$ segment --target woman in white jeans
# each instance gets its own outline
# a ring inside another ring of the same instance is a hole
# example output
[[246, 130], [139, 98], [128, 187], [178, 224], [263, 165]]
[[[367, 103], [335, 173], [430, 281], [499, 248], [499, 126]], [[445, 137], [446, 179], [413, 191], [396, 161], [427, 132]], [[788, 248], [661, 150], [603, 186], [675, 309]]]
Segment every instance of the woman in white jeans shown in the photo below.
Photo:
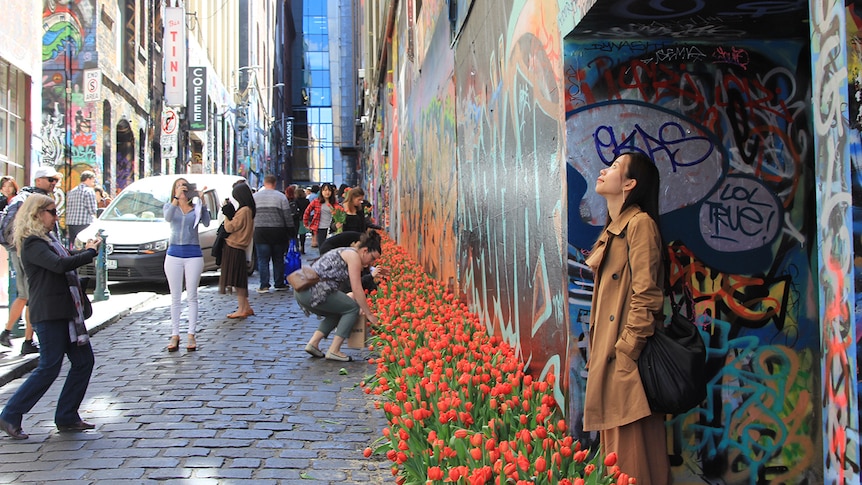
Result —
[[195, 197], [200, 193], [190, 189], [187, 180], [180, 178], [174, 182], [171, 192], [172, 200], [164, 205], [164, 218], [171, 224], [171, 233], [164, 268], [171, 294], [171, 313], [172, 331], [167, 350], [174, 353], [180, 347], [179, 326], [184, 276], [186, 285], [189, 321], [187, 351], [197, 351], [195, 336], [198, 313], [198, 287], [204, 265], [203, 254], [199, 243], [198, 224], [209, 225], [211, 217], [205, 205], [201, 204], [199, 196], [195, 204]]

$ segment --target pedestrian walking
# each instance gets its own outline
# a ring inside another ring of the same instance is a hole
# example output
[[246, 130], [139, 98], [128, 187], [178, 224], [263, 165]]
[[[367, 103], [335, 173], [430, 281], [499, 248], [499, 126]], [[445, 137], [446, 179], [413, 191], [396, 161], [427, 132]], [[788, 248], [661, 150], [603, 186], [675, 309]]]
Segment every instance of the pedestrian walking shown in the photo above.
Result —
[[286, 288], [284, 280], [284, 258], [290, 240], [295, 238], [296, 230], [290, 202], [284, 193], [276, 190], [277, 179], [275, 175], [269, 174], [264, 177], [263, 188], [259, 190], [253, 195], [256, 208], [254, 219], [254, 242], [257, 258], [257, 267], [260, 279], [257, 293], [268, 293], [270, 289], [270, 261], [272, 264], [272, 278], [274, 289], [278, 291]]
[[[314, 313], [324, 318], [305, 347], [305, 351], [315, 357], [324, 357], [328, 360], [347, 362], [354, 360], [350, 356], [343, 354], [340, 349], [343, 343], [347, 339], [361, 312], [365, 315], [369, 323], [373, 325], [377, 323], [376, 317], [372, 314], [365, 297], [361, 279], [362, 270], [373, 264], [382, 252], [380, 237], [375, 231], [361, 234], [359, 242], [352, 247], [343, 247], [334, 249], [326, 253], [313, 263], [312, 267], [320, 277], [320, 281], [305, 290], [295, 292], [295, 299], [306, 313]], [[324, 354], [318, 344], [334, 330], [335, 335], [329, 348]], [[350, 281], [352, 296], [338, 290], [344, 281]]]
[[305, 243], [306, 237], [310, 232], [307, 227], [303, 224], [302, 218], [305, 211], [310, 204], [310, 202], [306, 197], [305, 190], [296, 186], [292, 186], [295, 187], [295, 204], [297, 209], [294, 217], [297, 229], [297, 237], [299, 250], [301, 254], [305, 254]]
[[92, 223], [95, 217], [98, 207], [96, 194], [93, 188], [95, 186], [96, 176], [94, 172], [87, 170], [80, 173], [80, 184], [68, 192], [66, 199], [66, 209], [65, 222], [67, 230], [69, 247], [74, 248], [74, 242], [78, 234]]
[[224, 224], [226, 229], [230, 234], [225, 240], [225, 246], [223, 250], [221, 270], [219, 285], [219, 293], [224, 294], [234, 289], [237, 293], [238, 307], [236, 311], [228, 314], [228, 318], [239, 319], [254, 315], [248, 299], [248, 284], [247, 253], [253, 241], [254, 227], [254, 219], [256, 212], [256, 204], [251, 190], [245, 182], [239, 182], [233, 186], [232, 195], [239, 205], [235, 210], [232, 204], [228, 201], [222, 209], [226, 218]]
[[197, 351], [197, 346], [195, 338], [198, 315], [198, 288], [204, 267], [203, 253], [200, 246], [198, 229], [199, 225], [209, 227], [211, 216], [206, 206], [199, 198], [200, 192], [191, 187], [186, 179], [179, 178], [171, 185], [172, 200], [163, 207], [164, 219], [170, 223], [171, 230], [168, 248], [164, 263], [164, 269], [169, 285], [171, 297], [171, 335], [167, 350], [172, 353], [178, 350], [180, 342], [179, 332], [183, 286], [184, 278], [187, 295], [188, 313], [188, 326], [187, 351]]
[[[32, 186], [23, 187], [9, 202], [0, 221], [0, 242], [8, 252], [13, 268], [16, 273], [16, 287], [17, 295], [16, 299], [9, 308], [8, 317], [5, 329], [0, 334], [0, 346], [11, 347], [10, 332], [23, 314], [25, 321], [25, 335], [21, 350], [21, 355], [25, 355], [39, 352], [39, 346], [33, 341], [34, 331], [30, 321], [29, 309], [25, 310], [29, 297], [29, 289], [28, 278], [13, 240], [13, 231], [17, 213], [24, 202], [30, 195], [37, 194], [46, 195], [52, 198], [56, 186], [62, 176], [53, 167], [45, 165], [38, 168], [34, 173], [34, 181]], [[53, 230], [59, 240], [56, 223]]]
[[311, 247], [319, 247], [326, 240], [330, 226], [332, 222], [332, 215], [336, 207], [340, 207], [335, 196], [335, 186], [326, 182], [321, 188], [318, 196], [311, 201], [303, 216], [303, 223], [313, 232], [316, 243]]
[[14, 439], [28, 439], [22, 428], [23, 415], [30, 411], [47, 391], [60, 372], [64, 355], [70, 360], [71, 367], [57, 401], [54, 422], [60, 432], [74, 432], [95, 428], [93, 424], [83, 421], [78, 412], [87, 390], [94, 365], [94, 357], [87, 330], [84, 324], [86, 297], [75, 269], [92, 261], [96, 257], [100, 239], [87, 240], [84, 252], [71, 256], [53, 232], [57, 219], [57, 210], [53, 198], [37, 193], [23, 202], [16, 220], [14, 234], [15, 246], [19, 248], [30, 286], [30, 310], [41, 345], [41, 352], [38, 367], [8, 401], [0, 416], [0, 429]]
[[94, 191], [96, 194], [97, 200], [97, 204], [98, 208], [105, 208], [109, 205], [112, 200], [111, 198], [105, 190], [105, 189], [98, 185], [94, 186]]
[[0, 212], [4, 209], [11, 200], [19, 192], [19, 186], [13, 177], [8, 175], [0, 177]]
[[654, 333], [662, 312], [664, 299], [663, 288], [662, 238], [659, 229], [659, 174], [654, 162], [640, 152], [620, 154], [608, 168], [601, 170], [595, 191], [606, 199], [608, 214], [607, 222], [586, 261], [593, 271], [595, 284], [590, 319], [590, 351], [584, 408], [584, 431], [599, 431], [602, 454], [616, 452], [622, 472], [635, 477], [640, 485], [666, 485], [672, 483], [667, 448], [664, 414], [651, 412], [638, 369], [638, 358], [647, 338]]

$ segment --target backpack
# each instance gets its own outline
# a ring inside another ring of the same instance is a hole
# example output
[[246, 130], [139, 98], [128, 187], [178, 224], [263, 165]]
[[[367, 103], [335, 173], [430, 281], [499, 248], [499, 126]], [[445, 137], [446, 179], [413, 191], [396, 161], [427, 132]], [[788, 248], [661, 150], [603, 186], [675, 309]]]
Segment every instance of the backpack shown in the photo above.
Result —
[[13, 233], [15, 216], [26, 198], [33, 193], [25, 187], [16, 196], [11, 199], [0, 215], [0, 245], [9, 250], [15, 250], [13, 242]]

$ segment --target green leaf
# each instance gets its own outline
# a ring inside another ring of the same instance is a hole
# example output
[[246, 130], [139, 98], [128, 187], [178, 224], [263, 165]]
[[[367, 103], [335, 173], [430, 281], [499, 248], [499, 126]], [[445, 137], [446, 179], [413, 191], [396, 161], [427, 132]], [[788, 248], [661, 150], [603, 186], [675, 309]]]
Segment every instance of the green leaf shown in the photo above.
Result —
[[339, 375], [347, 375], [348, 373], [348, 371], [344, 368], [340, 368], [339, 373]]
[[326, 384], [331, 384], [332, 382], [332, 380], [330, 379], [324, 379], [322, 382]]
[[303, 479], [312, 480], [316, 480], [315, 478], [310, 475], [306, 472], [301, 472], [300, 474], [300, 478]]

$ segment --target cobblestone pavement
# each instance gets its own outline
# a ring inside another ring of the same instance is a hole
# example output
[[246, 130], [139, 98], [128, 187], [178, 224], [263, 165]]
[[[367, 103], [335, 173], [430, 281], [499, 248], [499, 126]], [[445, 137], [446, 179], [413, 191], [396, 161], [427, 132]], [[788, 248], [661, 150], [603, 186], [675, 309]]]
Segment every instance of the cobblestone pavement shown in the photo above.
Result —
[[[364, 458], [361, 451], [379, 437], [386, 419], [357, 384], [374, 369], [365, 360], [369, 352], [344, 349], [359, 361], [340, 363], [311, 358], [302, 348], [317, 325], [317, 318], [304, 316], [289, 290], [259, 295], [252, 290], [250, 298], [257, 315], [238, 321], [225, 318], [236, 306], [236, 296], [218, 294], [216, 285], [200, 288], [200, 319], [197, 352], [186, 352], [184, 326], [180, 352], [165, 352], [170, 331], [169, 298], [163, 295], [96, 333], [92, 339], [97, 363], [81, 412], [82, 418], [97, 425], [95, 430], [77, 434], [59, 434], [53, 424], [53, 409], [68, 368], [68, 360], [51, 390], [24, 419], [23, 428], [31, 438], [19, 442], [0, 435], [0, 483], [240, 483], [365, 484], [394, 483], [386, 457]], [[0, 404], [4, 404], [24, 380], [18, 378], [0, 388]]]

